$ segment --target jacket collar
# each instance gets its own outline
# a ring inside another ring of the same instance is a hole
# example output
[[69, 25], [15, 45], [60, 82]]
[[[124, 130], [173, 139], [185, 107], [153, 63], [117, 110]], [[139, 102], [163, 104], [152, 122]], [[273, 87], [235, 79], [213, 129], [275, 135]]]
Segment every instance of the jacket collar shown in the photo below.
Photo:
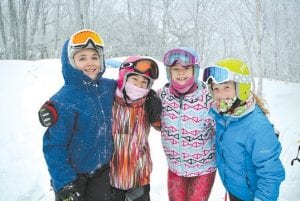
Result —
[[247, 109], [244, 113], [238, 116], [227, 115], [223, 115], [219, 113], [218, 109], [215, 107], [214, 106], [210, 109], [209, 114], [213, 116], [216, 121], [225, 121], [227, 125], [231, 122], [235, 122], [240, 120], [246, 117], [247, 116], [257, 108], [256, 104], [253, 104], [252, 106]]
[[125, 98], [123, 98], [119, 96], [115, 95], [115, 101], [119, 104], [123, 106], [132, 107], [139, 107], [143, 106], [144, 102], [145, 104], [146, 97], [141, 98], [131, 103], [126, 103], [124, 99]]

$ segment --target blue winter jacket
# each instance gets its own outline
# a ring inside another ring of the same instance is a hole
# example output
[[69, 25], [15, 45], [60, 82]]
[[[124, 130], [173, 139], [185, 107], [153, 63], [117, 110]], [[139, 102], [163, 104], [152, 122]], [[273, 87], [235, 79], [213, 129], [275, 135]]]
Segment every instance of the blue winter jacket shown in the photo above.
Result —
[[44, 155], [51, 177], [53, 187], [55, 191], [59, 191], [63, 186], [73, 181], [77, 178], [77, 173], [91, 173], [100, 168], [105, 164], [109, 164], [113, 151], [112, 128], [112, 106], [116, 83], [114, 80], [106, 79], [100, 77], [94, 81], [80, 71], [71, 66], [68, 58], [67, 49], [67, 45], [68, 41], [65, 42], [62, 53], [62, 71], [65, 82], [63, 86], [51, 99], [58, 113], [58, 120], [56, 124], [46, 130], [43, 140], [43, 147]]
[[281, 146], [276, 136], [272, 125], [263, 113], [260, 108], [256, 105], [250, 112], [240, 117], [226, 116], [221, 115], [212, 108], [210, 112], [216, 121], [216, 154], [218, 171], [224, 186], [230, 193], [245, 201], [253, 201], [255, 197], [265, 201], [276, 201], [278, 197], [280, 184], [285, 178], [285, 173], [284, 168], [279, 158], [281, 150]]

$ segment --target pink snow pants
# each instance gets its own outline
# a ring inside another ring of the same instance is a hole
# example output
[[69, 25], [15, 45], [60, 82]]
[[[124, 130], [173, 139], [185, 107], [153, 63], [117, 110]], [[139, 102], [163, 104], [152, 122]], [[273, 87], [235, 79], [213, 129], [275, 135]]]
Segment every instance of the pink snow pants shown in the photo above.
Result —
[[179, 176], [169, 170], [168, 173], [168, 189], [169, 201], [207, 201], [209, 197], [214, 181], [216, 172], [213, 172], [208, 174], [195, 177], [185, 177]]

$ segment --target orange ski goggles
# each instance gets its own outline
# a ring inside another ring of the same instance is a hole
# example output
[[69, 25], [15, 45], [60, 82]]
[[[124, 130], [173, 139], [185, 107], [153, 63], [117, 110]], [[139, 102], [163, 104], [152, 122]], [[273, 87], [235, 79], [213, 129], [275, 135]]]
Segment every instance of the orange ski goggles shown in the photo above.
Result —
[[73, 34], [70, 39], [71, 47], [76, 48], [83, 48], [85, 47], [91, 42], [95, 48], [101, 48], [104, 46], [104, 42], [100, 35], [94, 31], [87, 29], [83, 29], [85, 30], [82, 30]]
[[151, 60], [146, 59], [142, 59], [135, 62], [130, 62], [121, 64], [120, 69], [125, 69], [129, 68], [130, 69], [134, 69], [136, 72], [144, 74], [144, 73], [149, 72], [152, 79], [157, 79], [158, 77], [158, 67], [156, 63]]

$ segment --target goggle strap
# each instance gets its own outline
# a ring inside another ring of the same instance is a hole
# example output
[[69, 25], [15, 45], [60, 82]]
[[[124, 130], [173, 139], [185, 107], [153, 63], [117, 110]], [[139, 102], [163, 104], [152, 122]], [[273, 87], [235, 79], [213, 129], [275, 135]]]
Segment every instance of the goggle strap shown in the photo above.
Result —
[[103, 47], [96, 44], [94, 42], [92, 39], [88, 39], [88, 40], [87, 42], [83, 44], [73, 45], [71, 43], [71, 47], [75, 49], [79, 49], [88, 47], [90, 44], [94, 47], [92, 48], [99, 49], [103, 49]]

